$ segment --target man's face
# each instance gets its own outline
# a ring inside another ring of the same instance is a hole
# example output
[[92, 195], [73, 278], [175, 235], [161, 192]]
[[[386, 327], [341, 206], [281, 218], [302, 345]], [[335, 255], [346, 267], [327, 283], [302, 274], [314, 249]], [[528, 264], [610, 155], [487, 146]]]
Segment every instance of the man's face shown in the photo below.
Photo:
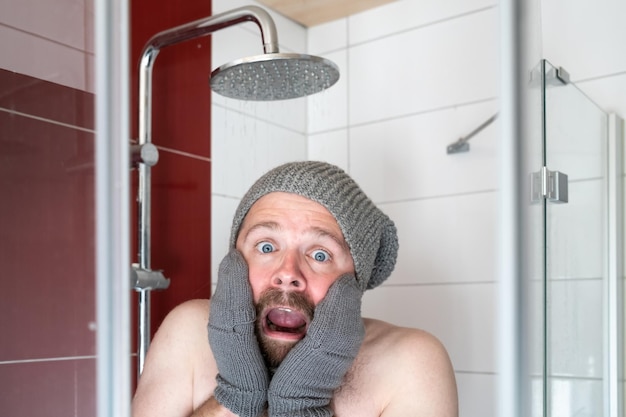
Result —
[[257, 308], [257, 336], [270, 367], [277, 366], [292, 347], [305, 336], [308, 325], [312, 319], [315, 306], [324, 298], [329, 288], [342, 274], [354, 272], [353, 260], [338, 224], [328, 210], [321, 205], [306, 198], [291, 193], [273, 192], [262, 197], [252, 205], [242, 224], [236, 244], [237, 249], [242, 253], [249, 267], [249, 278]]

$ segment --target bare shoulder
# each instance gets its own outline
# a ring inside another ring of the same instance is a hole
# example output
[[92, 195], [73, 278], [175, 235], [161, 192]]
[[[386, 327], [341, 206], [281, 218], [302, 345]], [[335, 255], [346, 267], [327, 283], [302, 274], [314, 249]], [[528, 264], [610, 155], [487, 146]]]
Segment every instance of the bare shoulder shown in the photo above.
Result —
[[449, 360], [444, 346], [435, 336], [430, 333], [420, 329], [397, 326], [383, 321], [372, 319], [364, 319], [365, 321], [367, 330], [365, 343], [370, 349], [375, 350], [388, 361], [401, 361], [403, 364], [408, 365], [407, 361], [415, 365], [419, 365], [423, 366], [432, 363], [432, 359]]
[[209, 301], [197, 299], [185, 302], [173, 309], [166, 317], [156, 333], [151, 343], [133, 401], [133, 417], [152, 416], [176, 416], [189, 415], [199, 402], [195, 390], [197, 370], [201, 363], [209, 363], [210, 368], [210, 349], [208, 345], [207, 329], [209, 306]]
[[387, 397], [382, 416], [388, 417], [405, 415], [435, 416], [456, 417], [458, 413], [457, 392], [453, 368], [445, 347], [435, 336], [423, 330], [397, 326], [379, 320], [365, 319], [367, 332], [364, 344], [364, 352], [369, 359], [370, 366], [375, 367], [388, 386]]
[[[207, 329], [209, 309], [209, 300], [205, 299], [193, 299], [185, 302], [172, 309], [163, 321], [154, 337], [150, 350], [157, 352], [162, 349], [171, 350], [167, 353], [177, 355], [182, 354], [189, 349], [194, 349], [207, 343], [196, 344], [192, 342], [207, 341]], [[172, 348], [176, 352], [171, 352]]]
[[[197, 320], [203, 320], [206, 325], [208, 321], [209, 303], [211, 302], [207, 299], [194, 299], [192, 300], [186, 301], [177, 306], [169, 312], [163, 323], [170, 321], [175, 321], [181, 320], [185, 322], [189, 319], [193, 319], [194, 323]], [[176, 324], [182, 324], [181, 322]]]

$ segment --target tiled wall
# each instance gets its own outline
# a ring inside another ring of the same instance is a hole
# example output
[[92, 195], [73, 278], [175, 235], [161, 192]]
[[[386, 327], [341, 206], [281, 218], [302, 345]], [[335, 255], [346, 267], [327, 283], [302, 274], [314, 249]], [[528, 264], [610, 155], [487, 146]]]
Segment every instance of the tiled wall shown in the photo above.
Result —
[[[448, 348], [455, 368], [459, 389], [461, 417], [495, 416], [496, 371], [495, 330], [497, 316], [496, 235], [497, 215], [498, 129], [494, 123], [473, 139], [469, 154], [446, 155], [446, 146], [475, 128], [498, 110], [498, 11], [494, 0], [403, 1], [305, 30], [276, 15], [281, 48], [325, 56], [340, 65], [342, 77], [334, 88], [301, 102], [257, 105], [226, 100], [214, 95], [212, 134], [214, 168], [212, 236], [213, 279], [215, 283], [217, 265], [225, 252], [231, 218], [239, 198], [256, 177], [283, 160], [324, 159], [346, 168], [398, 225], [401, 245], [397, 269], [385, 285], [365, 295], [364, 313], [399, 324], [424, 328], [438, 336]], [[618, 53], [626, 32], [616, 16], [625, 16], [623, 4], [609, 0], [592, 5], [557, 1], [532, 2], [532, 18], [536, 23], [530, 42], [531, 54], [566, 68], [580, 88], [606, 110], [626, 116], [626, 55]], [[255, 29], [237, 28], [214, 37], [213, 66], [233, 58], [260, 53]], [[596, 314], [573, 330], [588, 333], [601, 325]], [[584, 283], [568, 294], [570, 300], [586, 300]], [[214, 0], [214, 11], [230, 8], [244, 3]], [[580, 21], [589, 23], [589, 28], [581, 32]], [[306, 107], [304, 120], [299, 106]], [[585, 254], [588, 245], [577, 248]]]
[[[94, 236], [94, 151], [93, 2], [29, 0], [22, 2], [11, 1], [0, 4], [0, 246], [0, 326], [3, 336], [0, 340], [0, 402], [3, 416], [94, 416], [96, 411], [95, 291]], [[152, 268], [163, 269], [172, 282], [169, 290], [153, 294], [153, 332], [172, 306], [191, 298], [207, 298], [210, 293], [210, 129], [210, 96], [208, 82], [210, 39], [206, 38], [161, 52], [154, 71], [153, 141], [160, 149], [160, 161], [153, 170]], [[183, 6], [165, 1], [157, 8], [153, 2], [132, 1], [132, 104], [133, 138], [137, 135], [137, 59], [145, 41], [159, 30], [211, 15], [211, 2], [187, 1]]]
[[[162, 48], [154, 62], [152, 86], [152, 141], [159, 149], [159, 161], [152, 169], [152, 224], [151, 269], [160, 270], [172, 281], [168, 290], [151, 292], [152, 324], [150, 332], [154, 333], [165, 316], [173, 307], [188, 299], [210, 297], [210, 186], [211, 169], [210, 138], [210, 91], [208, 80], [211, 55], [210, 37], [205, 37]], [[149, 38], [162, 31], [212, 15], [210, 2], [195, 0], [182, 3], [161, 0], [157, 8], [152, 1], [136, 0], [131, 2], [131, 105], [132, 137], [138, 137], [138, 75], [141, 53]], [[132, 227], [133, 237], [137, 229], [137, 222], [133, 221]], [[133, 182], [137, 183], [137, 173], [133, 172]], [[133, 263], [138, 259], [133, 252]]]
[[48, 415], [52, 416], [95, 415], [95, 351], [94, 210], [94, 105], [92, 68], [93, 56], [93, 25], [91, 1], [61, 1], [51, 4], [35, 0], [22, 2], [6, 1], [0, 4], [0, 207], [0, 326], [3, 335], [0, 341], [0, 402], [3, 414], [15, 416]]
[[95, 88], [94, 71], [93, 0], [76, 1], [72, 0], [59, 0], [52, 3], [41, 0], [27, 0], [23, 1], [0, 1], [0, 45], [2, 49], [0, 56], [0, 68], [7, 69], [36, 78], [76, 89], [93, 93]]
[[0, 399], [4, 413], [14, 416], [51, 415], [93, 415], [95, 411], [95, 318], [94, 243], [93, 96], [84, 92], [4, 70], [0, 70], [0, 259], [0, 326], [3, 336], [0, 342], [0, 384], [3, 388]]
[[[493, 256], [496, 252], [497, 127], [493, 124], [473, 139], [469, 154], [447, 155], [446, 146], [474, 129], [497, 111], [497, 47], [498, 13], [493, 1], [453, 2], [429, 2], [403, 1], [309, 30], [309, 52], [330, 57], [340, 63], [346, 82], [335, 101], [320, 97], [311, 97], [308, 150], [310, 158], [322, 158], [325, 153], [346, 155], [342, 163], [372, 197], [395, 221], [399, 229], [400, 251], [396, 271], [380, 289], [365, 294], [364, 315], [377, 317], [401, 325], [426, 329], [441, 339], [449, 351], [457, 377], [461, 416], [493, 416], [496, 363], [495, 341], [496, 281]], [[328, 119], [324, 113], [333, 114], [334, 107], [345, 110], [343, 118]]]

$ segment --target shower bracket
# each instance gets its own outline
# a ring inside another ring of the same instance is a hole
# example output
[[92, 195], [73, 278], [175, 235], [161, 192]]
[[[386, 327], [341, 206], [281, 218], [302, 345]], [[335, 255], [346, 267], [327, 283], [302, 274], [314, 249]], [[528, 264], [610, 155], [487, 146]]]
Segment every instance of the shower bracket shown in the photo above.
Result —
[[557, 203], [568, 203], [568, 175], [558, 171], [550, 171], [545, 166], [539, 171], [531, 174], [531, 202], [536, 203], [540, 202], [545, 199], [547, 201]]
[[142, 144], [135, 144], [131, 145], [131, 168], [137, 168], [139, 165], [141, 163], [151, 167], [155, 165], [159, 159], [159, 153], [157, 147], [151, 143], [144, 143]]
[[135, 291], [154, 290], [163, 290], [168, 288], [170, 284], [170, 279], [166, 278], [161, 270], [152, 270], [140, 268], [138, 264], [133, 264], [131, 270], [131, 286]]

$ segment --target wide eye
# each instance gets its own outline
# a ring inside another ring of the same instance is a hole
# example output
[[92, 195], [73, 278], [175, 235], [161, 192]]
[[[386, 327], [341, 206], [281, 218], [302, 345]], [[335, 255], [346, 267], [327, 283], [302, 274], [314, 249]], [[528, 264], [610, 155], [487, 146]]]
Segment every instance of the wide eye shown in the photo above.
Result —
[[324, 262], [330, 260], [330, 256], [326, 251], [320, 249], [313, 251], [312, 258], [319, 262]]
[[274, 247], [271, 243], [267, 242], [263, 241], [265, 242], [261, 242], [256, 245], [257, 250], [258, 250], [262, 253], [270, 253], [274, 251]]

